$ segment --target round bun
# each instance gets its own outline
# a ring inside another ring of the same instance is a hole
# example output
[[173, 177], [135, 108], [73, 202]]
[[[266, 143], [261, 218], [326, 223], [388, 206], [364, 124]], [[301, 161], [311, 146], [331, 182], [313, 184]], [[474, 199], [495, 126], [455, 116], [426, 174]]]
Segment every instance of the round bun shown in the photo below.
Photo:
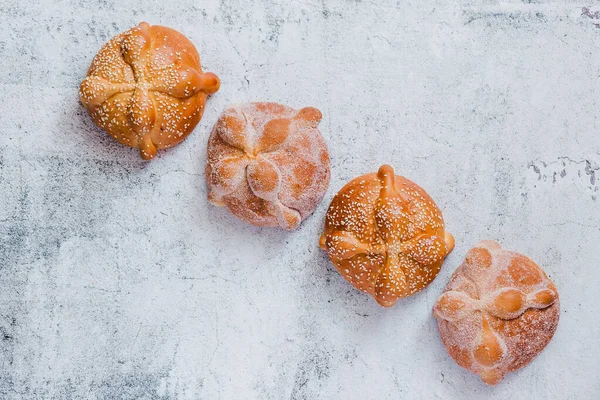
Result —
[[391, 166], [383, 165], [378, 172], [364, 175], [354, 179], [344, 186], [334, 198], [327, 212], [324, 232], [320, 239], [320, 245], [326, 252], [340, 274], [359, 290], [371, 294], [380, 305], [388, 307], [394, 305], [397, 300], [414, 294], [427, 286], [437, 275], [447, 254], [453, 249], [454, 240], [451, 234], [445, 231], [442, 213], [426, 192], [416, 184], [403, 177], [395, 175]]
[[485, 383], [492, 385], [499, 383], [506, 373], [522, 368], [535, 358], [550, 341], [557, 327], [559, 318], [559, 300], [556, 288], [541, 268], [528, 258], [520, 254], [502, 249], [498, 243], [491, 241], [482, 241], [467, 253], [465, 261], [455, 272], [441, 297], [437, 301], [432, 312], [437, 319], [441, 338], [452, 358], [461, 366], [480, 376]]
[[158, 149], [171, 147], [181, 142], [190, 134], [202, 117], [207, 96], [218, 91], [220, 83], [218, 77], [211, 73], [202, 73], [198, 52], [192, 43], [180, 33], [167, 27], [155, 26], [142, 22], [138, 26], [116, 36], [103, 46], [95, 57], [80, 87], [80, 100], [88, 110], [95, 123], [122, 144], [140, 149], [141, 156], [145, 159], [152, 159]]
[[296, 228], [316, 207], [321, 200], [328, 186], [330, 174], [329, 156], [325, 142], [317, 127], [322, 117], [320, 111], [313, 107], [304, 108], [298, 111], [280, 104], [259, 102], [229, 107], [223, 112], [213, 130], [208, 141], [206, 174], [209, 200], [215, 205], [226, 206], [235, 215], [241, 219], [258, 226], [277, 226], [287, 229]]

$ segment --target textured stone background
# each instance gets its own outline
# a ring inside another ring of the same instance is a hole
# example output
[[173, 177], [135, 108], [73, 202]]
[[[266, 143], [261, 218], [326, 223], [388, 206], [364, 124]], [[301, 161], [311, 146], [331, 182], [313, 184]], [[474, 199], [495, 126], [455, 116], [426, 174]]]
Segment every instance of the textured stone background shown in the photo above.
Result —
[[[438, 0], [432, 1], [219, 1], [179, 0], [0, 1], [0, 396], [7, 399], [34, 398], [401, 399], [593, 399], [600, 393], [600, 322], [597, 291], [600, 285], [600, 7], [588, 2]], [[219, 113], [228, 103], [272, 99], [295, 107], [316, 106], [324, 113], [321, 129], [330, 147], [333, 177], [325, 199], [313, 215], [295, 232], [253, 228], [207, 203], [203, 172], [206, 139]], [[335, 192], [350, 178], [376, 169], [381, 163], [392, 163], [397, 172], [421, 184], [434, 197], [458, 243], [439, 276], [429, 288], [387, 310], [349, 286], [334, 270], [317, 244], [326, 208]], [[78, 101], [77, 89], [95, 53], [107, 39], [143, 20], [178, 28], [198, 46], [205, 70], [217, 73], [222, 79], [221, 91], [210, 99], [203, 121], [185, 143], [148, 163], [95, 127]], [[561, 296], [561, 321], [554, 340], [533, 363], [492, 389], [454, 364], [442, 346], [430, 308], [471, 245], [489, 237], [536, 260], [556, 282]]]

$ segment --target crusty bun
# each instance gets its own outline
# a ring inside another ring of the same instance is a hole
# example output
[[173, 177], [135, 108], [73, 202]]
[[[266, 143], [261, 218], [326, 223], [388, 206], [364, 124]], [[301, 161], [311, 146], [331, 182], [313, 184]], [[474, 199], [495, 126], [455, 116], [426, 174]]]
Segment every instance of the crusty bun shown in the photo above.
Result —
[[394, 305], [397, 300], [414, 294], [428, 285], [438, 273], [447, 254], [454, 248], [454, 238], [445, 230], [442, 214], [434, 202], [422, 188], [405, 178], [394, 174], [392, 167], [384, 164], [378, 172], [364, 175], [354, 179], [344, 186], [334, 198], [327, 212], [324, 232], [320, 239], [320, 246], [325, 250], [339, 272], [356, 288], [373, 296], [380, 305], [388, 307]]
[[180, 33], [167, 27], [155, 26], [142, 22], [138, 26], [116, 36], [103, 46], [95, 57], [80, 87], [80, 98], [96, 124], [121, 143], [139, 149], [143, 159], [152, 159], [158, 149], [171, 147], [181, 142], [190, 134], [202, 117], [207, 96], [218, 91], [220, 83], [218, 77], [211, 73], [202, 73], [198, 52], [192, 43]]
[[551, 339], [557, 327], [559, 318], [559, 300], [556, 288], [541, 268], [528, 258], [520, 254], [502, 249], [498, 243], [491, 241], [482, 241], [467, 253], [465, 261], [455, 272], [441, 297], [437, 301], [432, 312], [437, 319], [441, 338], [449, 353], [459, 365], [479, 375], [484, 382], [491, 385], [499, 383], [507, 372], [515, 371], [526, 365], [541, 352]]
[[308, 107], [298, 111], [280, 104], [259, 102], [230, 107], [222, 113], [210, 136], [208, 143], [206, 173], [209, 200], [215, 205], [226, 206], [235, 215], [241, 219], [258, 226], [277, 226], [287, 229], [296, 228], [315, 208], [321, 200], [328, 186], [330, 174], [329, 156], [325, 142], [317, 127], [322, 117], [319, 109]]

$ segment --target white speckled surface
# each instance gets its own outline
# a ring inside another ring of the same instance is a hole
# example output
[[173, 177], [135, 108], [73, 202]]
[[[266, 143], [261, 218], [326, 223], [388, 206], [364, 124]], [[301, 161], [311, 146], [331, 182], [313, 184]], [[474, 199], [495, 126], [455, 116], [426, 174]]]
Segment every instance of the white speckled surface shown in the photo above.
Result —
[[[205, 1], [195, 0], [147, 1], [2, 1], [0, 7], [0, 398], [56, 398], [355, 399], [594, 399], [600, 391], [600, 322], [597, 299], [600, 282], [600, 14], [592, 2], [436, 0], [431, 1]], [[208, 204], [202, 171], [209, 129], [226, 104], [271, 99], [296, 107], [317, 106], [323, 113], [322, 129], [332, 156], [332, 181], [322, 205], [296, 232], [257, 229]], [[431, 287], [387, 310], [370, 298], [357, 292], [336, 273], [317, 244], [326, 208], [336, 191], [351, 177], [374, 170], [384, 162], [427, 189], [441, 208], [458, 244]], [[198, 46], [205, 70], [219, 74], [222, 89], [209, 100], [204, 120], [183, 144], [148, 163], [95, 127], [78, 100], [77, 89], [95, 53], [106, 40], [143, 20], [179, 29]], [[441, 345], [431, 307], [469, 247], [489, 237], [536, 260], [557, 284], [561, 297], [561, 320], [555, 338], [533, 363], [492, 389], [456, 365]]]

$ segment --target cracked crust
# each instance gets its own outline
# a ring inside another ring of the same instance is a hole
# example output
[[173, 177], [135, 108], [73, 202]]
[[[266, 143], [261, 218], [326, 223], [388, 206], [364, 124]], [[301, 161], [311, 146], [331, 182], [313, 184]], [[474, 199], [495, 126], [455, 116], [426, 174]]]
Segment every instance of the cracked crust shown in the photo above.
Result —
[[155, 26], [142, 22], [138, 26], [116, 36], [103, 46], [95, 57], [80, 87], [80, 100], [87, 109], [95, 123], [122, 144], [138, 148], [143, 159], [153, 159], [158, 149], [171, 147], [183, 141], [193, 130], [202, 117], [207, 96], [216, 92], [220, 85], [218, 77], [211, 73], [202, 73], [199, 56], [196, 49], [190, 41], [180, 33], [167, 27]]
[[359, 290], [371, 294], [380, 305], [388, 307], [394, 305], [398, 299], [412, 295], [426, 287], [437, 275], [446, 256], [454, 248], [454, 238], [445, 229], [441, 212], [425, 191], [417, 185], [403, 177], [395, 175], [391, 166], [383, 165], [378, 172], [358, 177], [346, 184], [333, 199], [327, 213], [324, 232], [320, 239], [320, 245], [326, 252], [340, 274]]
[[515, 371], [532, 361], [550, 341], [558, 325], [559, 313], [559, 302], [557, 290], [553, 283], [533, 261], [523, 255], [502, 249], [498, 243], [491, 241], [482, 241], [468, 252], [464, 262], [453, 275], [444, 292], [434, 305], [433, 313], [437, 320], [441, 338], [449, 353], [459, 365], [479, 375], [484, 382], [491, 385], [499, 383], [507, 372]]
[[298, 111], [276, 103], [249, 103], [227, 108], [221, 115], [210, 136], [208, 143], [206, 173], [209, 201], [216, 205], [225, 206], [235, 215], [241, 219], [258, 226], [277, 226], [287, 229], [294, 229], [313, 211], [321, 200], [327, 188], [330, 174], [329, 157], [326, 145], [317, 127], [321, 119], [321, 114], [316, 108], [308, 107]]

